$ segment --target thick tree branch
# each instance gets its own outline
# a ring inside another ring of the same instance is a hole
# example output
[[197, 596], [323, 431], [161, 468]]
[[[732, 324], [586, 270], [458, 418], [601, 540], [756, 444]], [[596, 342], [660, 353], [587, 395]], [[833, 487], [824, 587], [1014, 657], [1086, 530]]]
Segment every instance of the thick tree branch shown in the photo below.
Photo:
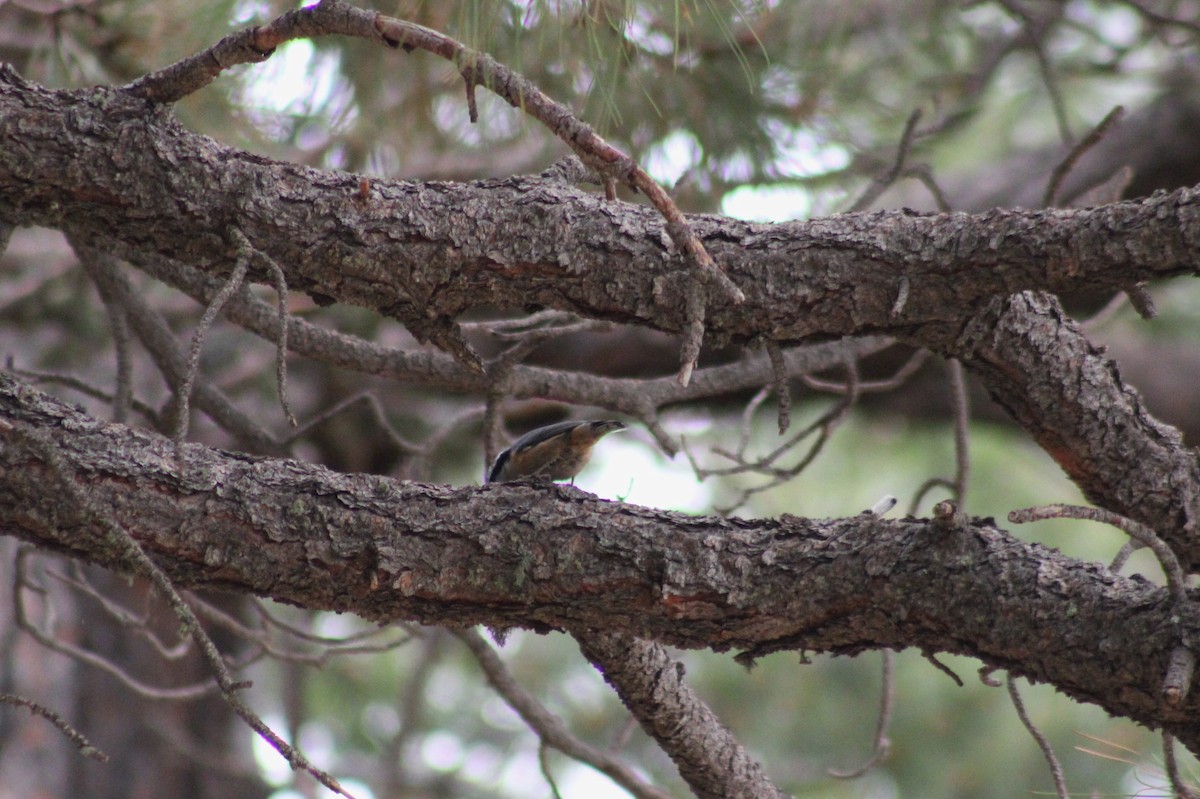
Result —
[[1176, 709], [1158, 696], [1180, 631], [1193, 640], [1200, 629], [1200, 612], [1190, 605], [1177, 614], [1164, 589], [1011, 537], [984, 519], [957, 526], [912, 519], [891, 521], [868, 515], [836, 520], [747, 520], [695, 517], [599, 500], [574, 488], [514, 485], [456, 488], [337, 473], [294, 461], [248, 458], [186, 443], [178, 454], [167, 438], [96, 421], [0, 373], [0, 528], [8, 534], [119, 570], [126, 562], [89, 519], [77, 516], [46, 490], [49, 468], [11, 427], [26, 426], [52, 433], [67, 478], [123, 526], [177, 584], [221, 586], [307, 607], [352, 611], [370, 619], [566, 629], [602, 629], [688, 647], [737, 648], [752, 657], [787, 648], [840, 653], [909, 646], [970, 655], [1145, 724], [1169, 730], [1194, 752], [1200, 750], [1200, 702], [1195, 691]]
[[982, 380], [991, 395], [1057, 462], [1093, 503], [1152, 527], [1192, 570], [1200, 567], [1200, 463], [1195, 450], [1186, 446], [1177, 430], [1158, 421], [1146, 410], [1138, 393], [1123, 381], [1117, 366], [1083, 335], [1077, 324], [1065, 314], [1056, 298], [1046, 294], [1029, 292], [995, 300], [961, 324], [924, 327], [913, 341], [958, 358]]
[[[369, 198], [360, 198], [358, 176], [319, 171], [239, 152], [181, 128], [162, 107], [118, 90], [49, 91], [26, 82], [7, 69], [0, 71], [0, 220], [67, 229], [80, 239], [135, 262], [161, 254], [220, 276], [230, 273], [237, 255], [224, 232], [237, 227], [257, 249], [284, 267], [288, 285], [320, 299], [364, 306], [401, 319], [448, 319], [483, 305], [516, 308], [538, 305], [680, 333], [688, 329], [688, 265], [669, 243], [661, 217], [646, 207], [603, 200], [557, 180], [532, 177], [465, 183], [373, 182]], [[744, 223], [711, 216], [688, 217], [704, 246], [748, 295], [743, 304], [712, 296], [706, 305], [705, 326], [714, 340], [767, 338], [782, 342], [841, 335], [904, 330], [920, 324], [951, 321], [994, 296], [1026, 289], [1120, 288], [1136, 281], [1196, 272], [1200, 260], [1200, 191], [1185, 189], [1166, 195], [1083, 210], [994, 210], [981, 215], [880, 212], [774, 225]], [[273, 277], [256, 267], [250, 279], [270, 285]], [[902, 307], [895, 302], [904, 284], [908, 290]]]
[[661, 645], [602, 630], [575, 631], [582, 652], [600, 671], [644, 729], [656, 740], [678, 766], [681, 775], [699, 799], [783, 799], [784, 795], [770, 780], [764, 771], [703, 701], [683, 680], [683, 664], [671, 660]]

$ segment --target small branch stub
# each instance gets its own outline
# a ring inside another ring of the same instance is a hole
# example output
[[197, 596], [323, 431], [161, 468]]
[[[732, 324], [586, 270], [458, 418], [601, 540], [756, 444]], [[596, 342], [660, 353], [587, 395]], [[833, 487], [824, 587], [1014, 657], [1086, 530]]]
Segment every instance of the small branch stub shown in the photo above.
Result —
[[945, 500], [936, 504], [933, 509], [933, 521], [936, 526], [948, 531], [959, 530], [965, 527], [967, 523], [966, 515], [961, 512], [957, 503], [952, 500]]
[[1180, 644], [1172, 651], [1163, 687], [1163, 696], [1168, 705], [1174, 708], [1180, 707], [1185, 700], [1190, 690], [1195, 662], [1195, 658], [1190, 649]]

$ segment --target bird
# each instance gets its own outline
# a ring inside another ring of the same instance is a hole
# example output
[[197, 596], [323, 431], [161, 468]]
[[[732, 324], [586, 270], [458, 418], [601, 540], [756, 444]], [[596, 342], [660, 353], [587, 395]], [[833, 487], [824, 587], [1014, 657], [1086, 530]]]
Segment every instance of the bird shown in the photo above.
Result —
[[624, 429], [625, 425], [619, 420], [603, 420], [567, 421], [538, 428], [522, 436], [498, 455], [487, 474], [486, 483], [507, 482], [522, 480], [570, 480], [573, 486], [574, 478], [589, 460], [595, 443], [606, 434]]

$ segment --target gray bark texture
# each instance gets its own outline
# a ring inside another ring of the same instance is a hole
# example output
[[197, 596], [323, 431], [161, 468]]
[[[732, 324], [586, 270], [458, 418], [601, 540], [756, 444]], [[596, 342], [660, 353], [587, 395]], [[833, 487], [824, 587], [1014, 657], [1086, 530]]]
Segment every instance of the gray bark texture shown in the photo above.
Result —
[[[434, 624], [609, 631], [691, 648], [739, 649], [746, 659], [785, 649], [851, 654], [868, 649], [907, 647], [969, 655], [1154, 727], [1165, 727], [1194, 750], [1200, 742], [1200, 698], [1194, 692], [1180, 708], [1168, 708], [1159, 694], [1172, 648], [1200, 631], [1200, 613], [1189, 605], [1176, 623], [1166, 590], [1016, 539], [986, 519], [955, 526], [920, 519], [884, 520], [870, 515], [821, 521], [796, 518], [744, 520], [692, 516], [605, 501], [573, 488], [514, 485], [456, 488], [336, 472], [296, 461], [249, 457], [186, 443], [180, 448], [161, 436], [98, 421], [0, 374], [0, 525], [10, 535], [111, 568], [127, 568], [122, 549], [88, 513], [64, 504], [57, 480], [71, 480], [137, 540], [175, 582], [255, 594], [310, 608], [352, 612], [377, 621], [408, 619]], [[51, 441], [67, 472], [59, 476], [27, 437]], [[585, 644], [585, 653], [594, 658], [606, 650]]]
[[[0, 74], [0, 213], [10, 224], [52, 226], [134, 263], [161, 255], [219, 275], [231, 272], [236, 258], [235, 229], [284, 269], [291, 289], [378, 311], [429, 331], [482, 304], [512, 308], [545, 306], [676, 333], [685, 329], [684, 287], [692, 280], [653, 208], [609, 201], [557, 180], [531, 176], [460, 184], [373, 181], [364, 200], [357, 175], [320, 171], [240, 152], [183, 129], [164, 108], [114, 89], [48, 92], [4, 69]], [[954, 322], [992, 297], [1024, 290], [1118, 289], [1152, 278], [1195, 273], [1200, 259], [1200, 191], [1187, 189], [1146, 199], [1081, 210], [994, 210], [981, 214], [920, 214], [903, 210], [843, 215], [806, 222], [754, 224], [705, 215], [688, 218], [711, 255], [748, 296], [742, 304], [713, 296], [706, 311], [707, 336], [717, 341], [767, 338], [780, 342], [908, 330], [923, 323]], [[270, 286], [270, 276], [257, 263], [251, 277]]]

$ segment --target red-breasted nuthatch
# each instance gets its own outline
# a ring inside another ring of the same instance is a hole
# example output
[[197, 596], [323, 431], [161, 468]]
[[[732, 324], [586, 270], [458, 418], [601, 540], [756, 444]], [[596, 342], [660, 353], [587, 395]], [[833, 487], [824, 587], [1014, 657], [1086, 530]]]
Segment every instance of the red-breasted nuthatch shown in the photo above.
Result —
[[529, 479], [558, 480], [573, 479], [589, 460], [593, 446], [603, 435], [626, 428], [624, 424], [615, 420], [597, 420], [593, 421], [567, 421], [538, 428], [526, 434], [498, 455], [488, 474], [486, 483], [505, 482]]

